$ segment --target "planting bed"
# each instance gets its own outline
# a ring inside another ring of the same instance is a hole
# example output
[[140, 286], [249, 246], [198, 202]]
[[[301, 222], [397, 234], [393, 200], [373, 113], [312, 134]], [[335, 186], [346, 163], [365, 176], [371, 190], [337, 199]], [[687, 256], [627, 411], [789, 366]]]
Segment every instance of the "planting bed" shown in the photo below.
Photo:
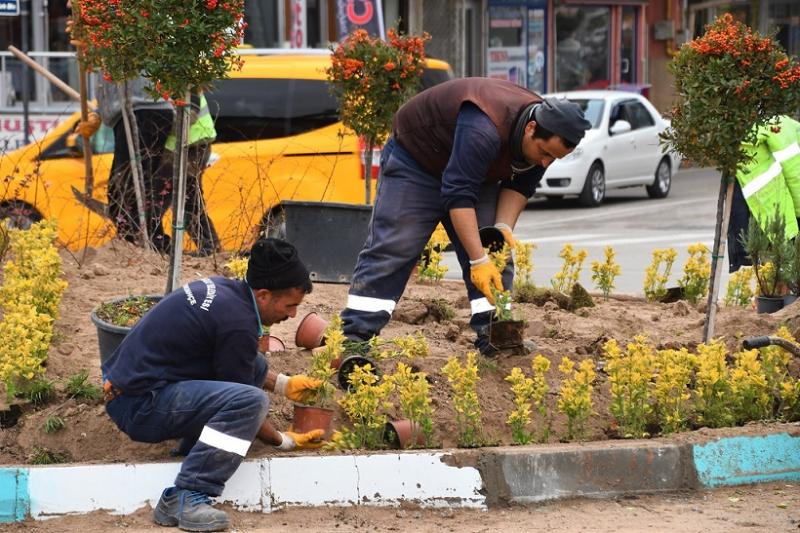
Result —
[[[173, 460], [168, 453], [174, 442], [153, 445], [134, 443], [116, 429], [99, 402], [64, 401], [63, 385], [66, 379], [87, 368], [94, 383], [100, 382], [99, 359], [96, 330], [90, 319], [90, 312], [97, 303], [128, 294], [151, 294], [164, 290], [167, 274], [167, 259], [115, 241], [103, 248], [73, 255], [61, 252], [69, 287], [63, 297], [54, 343], [49, 352], [48, 377], [57, 383], [58, 398], [43, 408], [24, 406], [16, 424], [0, 431], [0, 464], [26, 464], [37, 447], [59, 452], [73, 462], [132, 462]], [[588, 357], [598, 359], [604, 341], [614, 337], [621, 345], [644, 333], [657, 348], [694, 347], [701, 340], [704, 314], [682, 300], [668, 304], [649, 304], [635, 298], [621, 297], [604, 302], [597, 298], [597, 307], [584, 309], [575, 313], [562, 310], [554, 303], [515, 305], [515, 312], [528, 320], [526, 338], [536, 341], [538, 351], [553, 362], [547, 376], [551, 391], [546, 401], [555, 418], [549, 442], [556, 442], [566, 435], [566, 419], [556, 413], [557, 387], [561, 380], [557, 367], [563, 355], [579, 361]], [[461, 282], [442, 282], [435, 287], [412, 280], [383, 336], [387, 338], [422, 331], [430, 346], [430, 357], [410, 362], [430, 375], [436, 441], [443, 447], [455, 446], [457, 433], [450, 401], [450, 388], [440, 370], [451, 354], [463, 355], [472, 348], [473, 334], [468, 326], [469, 305]], [[529, 373], [531, 356], [504, 356], [481, 365], [478, 392], [488, 441], [500, 444], [511, 444], [511, 432], [504, 422], [512, 406], [511, 393], [504, 379], [515, 365]], [[270, 333], [284, 340], [288, 350], [271, 355], [270, 366], [277, 371], [299, 373], [307, 368], [310, 352], [294, 348], [294, 332], [305, 313], [315, 311], [327, 319], [340, 310], [346, 301], [347, 285], [317, 284], [295, 318], [274, 326]], [[757, 315], [750, 309], [721, 307], [715, 329], [732, 351], [738, 348], [742, 336], [773, 333], [778, 325], [786, 322], [793, 334], [800, 324], [800, 304], [795, 304], [774, 315]], [[592, 440], [609, 439], [612, 422], [608, 414], [609, 388], [606, 375], [599, 371], [596, 383], [595, 415], [590, 418], [587, 437]], [[189, 257], [184, 258], [183, 281], [222, 273], [227, 256], [198, 259]], [[292, 404], [273, 395], [270, 416], [280, 430], [289, 426], [292, 414]], [[434, 320], [432, 296], [446, 299], [456, 312], [453, 320], [441, 322]], [[42, 430], [46, 419], [56, 413], [66, 421], [65, 429], [49, 434]], [[248, 457], [258, 457], [272, 453], [270, 447], [255, 443]], [[391, 372], [393, 362], [384, 360], [379, 364]], [[797, 363], [791, 363], [792, 373], [797, 375]]]

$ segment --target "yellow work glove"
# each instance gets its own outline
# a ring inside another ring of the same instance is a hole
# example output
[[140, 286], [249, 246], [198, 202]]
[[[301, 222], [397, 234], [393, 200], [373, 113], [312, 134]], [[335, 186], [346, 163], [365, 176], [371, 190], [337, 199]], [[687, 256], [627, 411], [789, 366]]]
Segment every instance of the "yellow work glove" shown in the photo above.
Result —
[[501, 274], [486, 254], [480, 259], [470, 262], [471, 267], [470, 274], [470, 278], [472, 282], [486, 297], [489, 302], [494, 304], [495, 300], [492, 292], [492, 288], [502, 292], [503, 288]]
[[101, 122], [100, 116], [94, 112], [90, 112], [87, 117], [86, 121], [80, 120], [75, 128], [75, 132], [84, 137], [91, 137], [99, 129]]
[[322, 383], [320, 380], [303, 375], [289, 376], [282, 374], [278, 374], [276, 378], [276, 382], [274, 390], [275, 394], [280, 394], [293, 401], [300, 402], [304, 402], [307, 398], [313, 394], [315, 389], [319, 387]]
[[497, 223], [493, 226], [498, 229], [502, 232], [504, 238], [509, 247], [512, 248], [515, 246], [515, 240], [513, 236], [512, 229], [508, 224], [502, 223]]
[[324, 432], [321, 428], [304, 433], [298, 433], [291, 431], [279, 432], [282, 437], [282, 443], [275, 448], [284, 451], [289, 451], [297, 449], [313, 449], [321, 447], [324, 443], [322, 439]]

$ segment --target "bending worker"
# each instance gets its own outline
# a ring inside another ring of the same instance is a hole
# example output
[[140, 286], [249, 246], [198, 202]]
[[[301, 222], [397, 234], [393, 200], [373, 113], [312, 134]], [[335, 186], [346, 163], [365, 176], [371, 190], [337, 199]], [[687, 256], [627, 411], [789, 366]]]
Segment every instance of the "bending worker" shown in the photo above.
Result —
[[452, 80], [423, 91], [403, 105], [394, 117], [392, 136], [383, 148], [380, 178], [368, 237], [355, 268], [346, 307], [342, 313], [344, 334], [351, 340], [364, 341], [378, 334], [388, 321], [414, 267], [435, 227], [441, 222], [454, 246], [461, 267], [473, 314], [470, 323], [477, 335], [475, 345], [484, 356], [495, 356], [496, 350], [489, 342], [489, 324], [494, 311], [492, 291], [512, 286], [513, 265], [509, 264], [502, 275], [488, 258], [481, 245], [479, 227], [494, 225], [503, 232], [509, 245], [513, 245], [512, 229], [548, 165], [572, 152], [590, 126], [579, 106], [565, 100], [545, 99], [510, 82], [485, 78], [467, 78]]
[[169, 294], [137, 323], [102, 368], [107, 412], [119, 429], [136, 441], [153, 443], [171, 439], [182, 439], [180, 448], [186, 455], [174, 485], [164, 490], [154, 511], [156, 523], [192, 531], [217, 531], [230, 527], [226, 512], [212, 507], [210, 497], [221, 495], [225, 484], [238, 468], [255, 437], [282, 450], [316, 446], [322, 435], [321, 429], [303, 434], [277, 431], [266, 419], [269, 401], [265, 390], [281, 394], [298, 402], [321, 382], [302, 375], [290, 377], [272, 371], [265, 356], [258, 353], [258, 343], [264, 327], [295, 316], [299, 305], [312, 288], [308, 272], [292, 244], [276, 239], [261, 239], [252, 248], [245, 281], [214, 277], [192, 282]]

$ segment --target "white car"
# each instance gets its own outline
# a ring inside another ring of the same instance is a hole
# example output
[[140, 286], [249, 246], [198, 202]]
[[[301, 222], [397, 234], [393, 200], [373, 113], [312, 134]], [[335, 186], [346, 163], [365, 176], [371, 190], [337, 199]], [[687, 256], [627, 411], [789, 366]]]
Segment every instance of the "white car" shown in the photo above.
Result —
[[600, 205], [604, 199], [608, 189], [638, 186], [645, 186], [648, 195], [652, 198], [665, 198], [670, 190], [672, 176], [680, 164], [680, 156], [673, 151], [665, 153], [658, 135], [671, 125], [647, 99], [637, 93], [620, 91], [591, 90], [549, 94], [544, 96], [568, 99], [580, 105], [592, 127], [571, 154], [552, 163], [547, 169], [536, 191], [536, 195], [556, 199], [571, 195], [578, 195], [580, 204], [592, 207]]

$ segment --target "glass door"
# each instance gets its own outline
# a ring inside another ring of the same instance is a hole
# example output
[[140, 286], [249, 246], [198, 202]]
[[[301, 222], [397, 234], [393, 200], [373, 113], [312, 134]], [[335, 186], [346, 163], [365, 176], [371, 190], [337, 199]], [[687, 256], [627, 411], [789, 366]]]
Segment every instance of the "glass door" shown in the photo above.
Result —
[[622, 10], [620, 55], [620, 82], [624, 84], [632, 84], [637, 82], [637, 62], [638, 54], [637, 45], [638, 41], [637, 22], [638, 8], [635, 6], [624, 6]]

